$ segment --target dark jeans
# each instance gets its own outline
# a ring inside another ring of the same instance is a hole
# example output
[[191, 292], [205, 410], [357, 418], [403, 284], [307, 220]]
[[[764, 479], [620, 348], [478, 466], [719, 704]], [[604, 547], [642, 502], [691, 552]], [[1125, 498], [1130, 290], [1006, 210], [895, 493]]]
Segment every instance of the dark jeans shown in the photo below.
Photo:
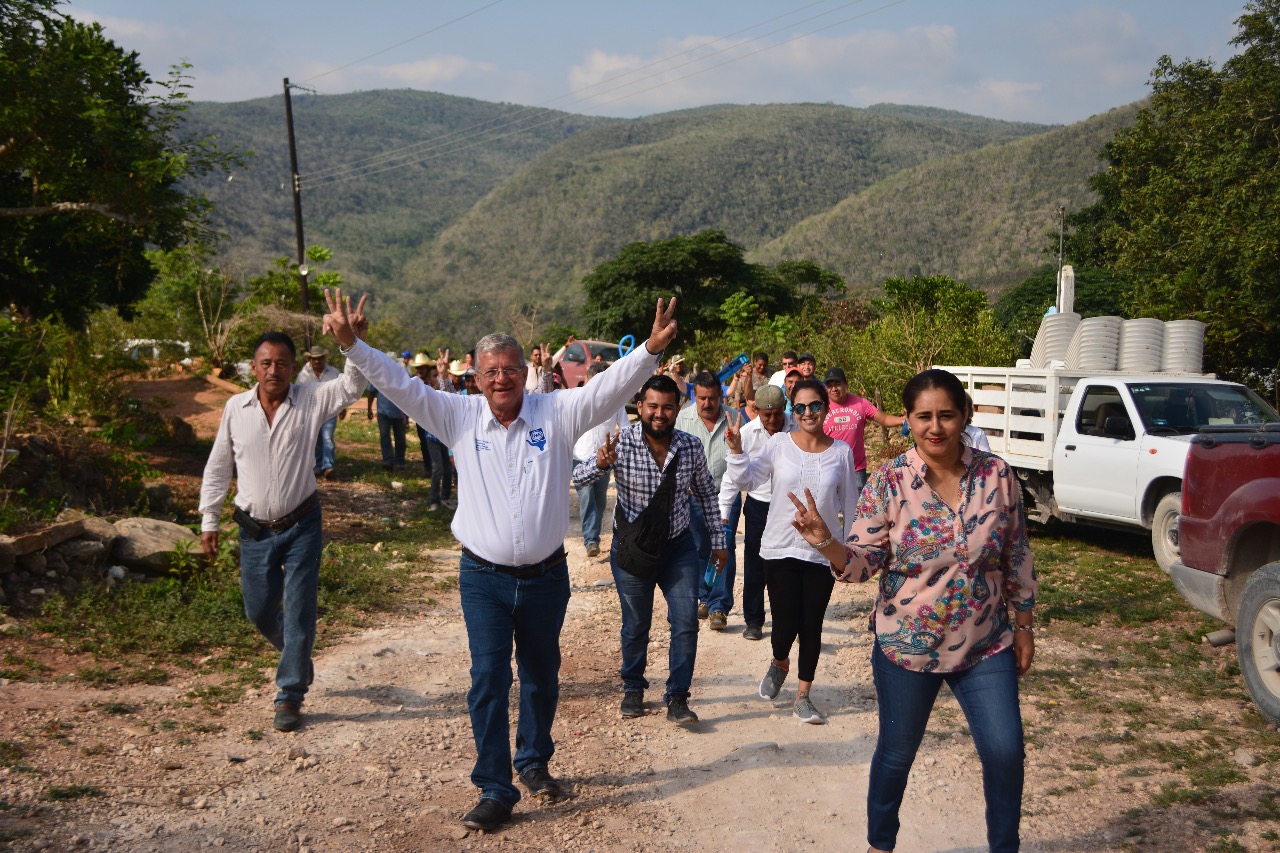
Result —
[[438, 440], [426, 439], [426, 446], [430, 454], [431, 463], [430, 468], [431, 480], [429, 502], [433, 504], [438, 504], [443, 500], [449, 500], [452, 493], [454, 473], [447, 446]]
[[332, 469], [335, 464], [335, 434], [337, 418], [335, 417], [322, 424], [317, 439], [315, 451], [315, 463], [314, 472], [318, 474], [325, 470]]
[[459, 586], [471, 657], [471, 685], [467, 698], [477, 755], [471, 778], [483, 797], [494, 799], [509, 807], [519, 801], [521, 795], [512, 783], [512, 757], [509, 722], [509, 694], [513, 679], [511, 667], [513, 644], [520, 683], [519, 715], [516, 728], [514, 766], [518, 774], [534, 768], [546, 768], [555, 751], [551, 731], [558, 703], [561, 656], [559, 640], [570, 592], [567, 563], [563, 560], [543, 575], [530, 579], [517, 579], [481, 565], [465, 556], [461, 557]]
[[747, 496], [743, 503], [743, 516], [745, 520], [743, 574], [742, 610], [745, 623], [749, 626], [763, 627], [765, 619], [765, 604], [766, 574], [764, 562], [759, 553], [762, 536], [767, 518], [769, 503]]
[[[403, 417], [393, 418], [377, 414], [383, 468], [390, 468], [393, 464], [403, 466], [406, 460], [406, 423]], [[394, 455], [393, 452], [393, 438], [394, 440]]]
[[[706, 585], [703, 571], [699, 571], [697, 580], [698, 600], [706, 604], [709, 612], [721, 612], [727, 615], [733, 610], [734, 583], [736, 576], [736, 556], [735, 537], [742, 504], [742, 498], [740, 492], [731, 506], [726, 535], [727, 560], [725, 566], [716, 579], [713, 586]], [[712, 552], [708, 522], [703, 517], [700, 502], [690, 496], [691, 516], [689, 530], [694, 538], [699, 566], [704, 570]], [[710, 523], [718, 523], [721, 519], [711, 519]]]
[[669, 672], [663, 701], [676, 697], [688, 698], [696, 660], [698, 629], [696, 587], [701, 571], [692, 536], [687, 530], [668, 543], [664, 553], [666, 568], [655, 580], [643, 581], [621, 569], [617, 562], [616, 537], [609, 557], [622, 612], [621, 642], [622, 662], [620, 673], [626, 691], [643, 690], [650, 686], [645, 674], [653, 610], [655, 588], [660, 588], [666, 600], [671, 637], [669, 648]]
[[773, 621], [771, 636], [772, 649], [775, 660], [786, 660], [797, 637], [799, 642], [797, 679], [813, 682], [820, 653], [822, 632], [825, 613], [835, 582], [827, 564], [818, 564], [794, 558], [779, 560], [764, 560]]
[[879, 737], [870, 770], [868, 801], [868, 844], [879, 849], [894, 850], [899, 826], [899, 810], [914, 757], [924, 735], [930, 713], [942, 683], [946, 682], [963, 710], [974, 739], [982, 767], [988, 842], [991, 853], [1011, 853], [1018, 850], [1025, 758], [1014, 651], [1008, 649], [963, 671], [948, 673], [922, 673], [899, 667], [884, 656], [877, 642], [872, 651], [872, 665], [879, 712]]
[[286, 531], [277, 532], [265, 531], [262, 539], [256, 541], [240, 534], [240, 572], [245, 614], [268, 641], [281, 653], [276, 676], [278, 691], [275, 701], [301, 703], [307, 693], [312, 651], [316, 633], [318, 579], [322, 548], [321, 510], [318, 506]]
[[427, 431], [420, 426], [415, 424], [415, 428], [419, 440], [423, 463], [424, 473], [430, 477], [433, 470], [432, 461], [428, 445], [430, 441]]

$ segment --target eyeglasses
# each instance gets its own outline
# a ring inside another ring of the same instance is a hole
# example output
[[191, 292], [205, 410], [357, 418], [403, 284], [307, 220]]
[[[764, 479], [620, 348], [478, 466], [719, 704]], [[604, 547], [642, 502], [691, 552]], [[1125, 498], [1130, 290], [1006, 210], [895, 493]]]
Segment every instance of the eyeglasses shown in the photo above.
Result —
[[503, 368], [495, 368], [485, 371], [481, 374], [488, 382], [492, 382], [496, 380], [500, 374], [509, 379], [513, 379], [520, 374], [523, 368], [513, 367], [505, 367]]
[[793, 404], [792, 411], [796, 416], [803, 416], [807, 414], [820, 414], [824, 404], [820, 401], [814, 401], [807, 404]]
[[783, 368], [795, 366], [796, 362], [791, 360], [784, 359], [781, 363]]

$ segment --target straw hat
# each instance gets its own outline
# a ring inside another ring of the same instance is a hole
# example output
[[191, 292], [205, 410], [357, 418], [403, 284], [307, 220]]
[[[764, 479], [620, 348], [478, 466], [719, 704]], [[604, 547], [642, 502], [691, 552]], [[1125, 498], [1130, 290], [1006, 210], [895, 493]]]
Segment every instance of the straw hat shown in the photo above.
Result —
[[434, 365], [435, 363], [426, 353], [420, 352], [413, 357], [411, 364], [411, 366], [415, 368], [426, 365]]
[[450, 362], [448, 369], [450, 374], [454, 376], [463, 376], [469, 367], [463, 359], [457, 359]]

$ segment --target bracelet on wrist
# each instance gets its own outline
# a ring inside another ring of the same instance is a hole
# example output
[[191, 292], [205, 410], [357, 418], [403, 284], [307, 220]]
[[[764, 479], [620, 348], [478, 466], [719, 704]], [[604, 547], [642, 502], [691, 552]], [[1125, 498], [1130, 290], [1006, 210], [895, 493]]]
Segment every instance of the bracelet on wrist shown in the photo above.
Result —
[[813, 546], [817, 551], [821, 551], [835, 542], [835, 538], [832, 536], [828, 536], [825, 540]]
[[1035, 629], [1035, 625], [1024, 625], [1014, 624], [1012, 629], [1016, 632], [1026, 632], [1034, 635]]

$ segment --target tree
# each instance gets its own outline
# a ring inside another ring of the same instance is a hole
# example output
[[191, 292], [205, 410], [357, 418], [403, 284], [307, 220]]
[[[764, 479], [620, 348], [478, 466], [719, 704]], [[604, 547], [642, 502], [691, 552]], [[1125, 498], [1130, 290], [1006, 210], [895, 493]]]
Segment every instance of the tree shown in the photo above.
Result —
[[824, 362], [844, 366], [854, 388], [896, 394], [913, 375], [936, 364], [975, 365], [1011, 365], [1015, 356], [1014, 342], [995, 318], [984, 293], [944, 276], [887, 279], [884, 285], [884, 298], [871, 302], [876, 319], [849, 335], [833, 328], [818, 336], [820, 343], [814, 350]]
[[785, 314], [795, 309], [798, 299], [792, 287], [768, 268], [745, 261], [742, 247], [730, 241], [722, 231], [710, 230], [691, 236], [680, 236], [658, 241], [634, 243], [623, 248], [616, 258], [600, 265], [582, 280], [587, 299], [581, 314], [594, 333], [613, 340], [630, 333], [642, 338], [650, 327], [657, 298], [677, 297], [682, 342], [692, 341], [695, 331], [718, 335], [726, 327], [721, 308], [727, 298], [741, 290], [751, 294], [759, 310], [768, 314]]
[[[1036, 334], [1045, 313], [1055, 302], [1057, 294], [1057, 266], [1048, 265], [1004, 293], [993, 308], [994, 317], [1018, 344], [1022, 357], [1029, 355]], [[1107, 269], [1075, 267], [1074, 310], [1083, 316], [1133, 316], [1126, 294], [1128, 283]]]
[[1120, 132], [1104, 151], [1110, 167], [1092, 182], [1100, 196], [1096, 238], [1103, 256], [1131, 280], [1132, 311], [1166, 319], [1193, 317], [1207, 323], [1206, 367], [1224, 373], [1276, 369], [1280, 362], [1280, 209], [1275, 202], [1280, 196], [1280, 96], [1280, 0], [1258, 0], [1245, 6], [1233, 44], [1244, 49], [1217, 70], [1206, 60], [1176, 63], [1164, 55], [1152, 73], [1150, 103], [1139, 112], [1132, 128]]
[[55, 11], [57, 0], [1, 0], [0, 16], [0, 278], [11, 301], [35, 316], [57, 316], [78, 327], [97, 306], [117, 306], [125, 310], [143, 295], [155, 272], [145, 255], [148, 248], [171, 249], [207, 233], [208, 202], [188, 188], [191, 179], [239, 161], [239, 157], [221, 152], [210, 138], [180, 138], [186, 104], [186, 65], [175, 69], [156, 96], [147, 94], [152, 82], [134, 52], [127, 52], [106, 37], [99, 25], [79, 23]]

